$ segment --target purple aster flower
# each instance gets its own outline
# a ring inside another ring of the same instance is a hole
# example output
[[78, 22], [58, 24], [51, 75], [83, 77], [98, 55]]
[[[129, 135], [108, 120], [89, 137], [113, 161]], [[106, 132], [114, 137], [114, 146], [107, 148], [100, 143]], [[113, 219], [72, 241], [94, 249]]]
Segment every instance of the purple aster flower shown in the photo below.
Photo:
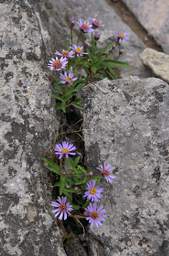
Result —
[[55, 71], [59, 71], [65, 68], [67, 64], [68, 63], [67, 58], [65, 58], [61, 57], [61, 58], [56, 57], [54, 58], [53, 58], [49, 61], [48, 66], [50, 70]]
[[62, 196], [63, 197], [58, 197], [56, 201], [51, 202], [51, 204], [53, 208], [52, 212], [54, 213], [54, 216], [60, 220], [66, 220], [68, 216], [68, 214], [69, 216], [72, 210], [73, 210], [72, 206], [67, 200], [67, 198]]
[[64, 58], [70, 58], [74, 57], [74, 53], [71, 49], [71, 51], [67, 50], [62, 50], [61, 52], [57, 51], [54, 53], [58, 56], [60, 56]]
[[68, 157], [72, 155], [76, 155], [76, 152], [74, 152], [77, 148], [72, 144], [69, 143], [65, 141], [62, 141], [64, 142], [55, 145], [55, 155], [60, 159], [64, 157], [68, 158]]
[[104, 189], [98, 186], [96, 186], [96, 181], [94, 180], [92, 180], [88, 182], [86, 188], [87, 191], [85, 192], [84, 197], [93, 202], [96, 201], [100, 200], [102, 195], [103, 190]]
[[108, 183], [112, 183], [115, 178], [116, 180], [116, 176], [112, 175], [112, 166], [108, 163], [104, 162], [104, 163], [97, 168], [97, 169], [101, 171], [102, 176], [105, 177], [105, 178]]
[[106, 212], [104, 208], [102, 206], [98, 206], [97, 204], [90, 203], [86, 209], [85, 208], [85, 212], [84, 214], [91, 225], [91, 226], [95, 225], [97, 227], [101, 225], [102, 225], [102, 224], [105, 220], [106, 216]]
[[86, 20], [83, 19], [79, 19], [78, 24], [81, 31], [85, 33], [89, 33], [93, 32], [92, 24], [90, 24], [90, 22]]
[[115, 34], [115, 38], [117, 42], [121, 43], [126, 42], [129, 40], [129, 36], [127, 32], [116, 32]]
[[84, 52], [84, 50], [83, 46], [79, 46], [74, 44], [72, 47], [72, 49], [75, 55], [78, 56], [83, 56]]
[[73, 72], [72, 71], [71, 69], [70, 71], [66, 71], [62, 74], [60, 75], [61, 83], [65, 84], [69, 84], [70, 85], [75, 81], [77, 80], [77, 77], [75, 77]]
[[99, 19], [95, 18], [89, 18], [89, 22], [92, 26], [93, 29], [95, 29], [99, 28], [103, 26], [101, 21]]

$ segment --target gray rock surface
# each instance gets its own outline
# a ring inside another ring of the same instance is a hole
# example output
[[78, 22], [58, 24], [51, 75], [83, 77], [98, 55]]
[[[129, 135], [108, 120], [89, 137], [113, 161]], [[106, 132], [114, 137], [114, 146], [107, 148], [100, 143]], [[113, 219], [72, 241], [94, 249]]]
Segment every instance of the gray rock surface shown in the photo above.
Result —
[[10, 255], [19, 256], [48, 256], [64, 256], [60, 232], [52, 217], [49, 210], [50, 198], [47, 192], [47, 173], [42, 166], [42, 155], [47, 152], [52, 141], [53, 132], [57, 130], [58, 126], [51, 101], [51, 89], [46, 75], [43, 68], [46, 63], [44, 63], [45, 51], [43, 39], [49, 34], [40, 29], [39, 17], [27, 0], [24, 1], [0, 1], [0, 32], [1, 40], [0, 61], [1, 65], [0, 82], [0, 256], [6, 256]]
[[144, 28], [147, 30], [148, 34], [153, 36], [166, 53], [169, 53], [169, 32], [168, 34], [169, 28], [169, 1], [167, 0], [144, 0], [140, 1], [134, 0], [122, 0], [132, 12]]
[[114, 168], [114, 174], [118, 177], [112, 186], [104, 183], [105, 191], [105, 195], [102, 202], [107, 211], [108, 217], [106, 222], [98, 229], [91, 231], [98, 236], [96, 241], [91, 239], [91, 247], [94, 251], [90, 255], [99, 256], [103, 255], [110, 256], [169, 256], [169, 174], [168, 172], [169, 166], [169, 88], [167, 83], [157, 78], [140, 79], [137, 77], [129, 77], [131, 78], [112, 81], [104, 80], [88, 86], [84, 93], [85, 104], [83, 130], [84, 136], [86, 155], [86, 161], [89, 166], [98, 166], [100, 162], [105, 160], [111, 163]]
[[121, 59], [129, 62], [129, 68], [128, 68], [122, 72], [122, 76], [134, 75], [138, 75], [144, 77], [149, 76], [149, 72], [145, 69], [140, 60], [139, 55], [144, 48], [144, 44], [142, 42], [137, 36], [121, 19], [115, 12], [109, 0], [79, 0], [81, 1], [73, 0], [41, 0], [39, 4], [39, 8], [41, 9], [41, 14], [43, 22], [49, 32], [52, 36], [52, 41], [51, 39], [50, 45], [53, 50], [52, 55], [56, 48], [65, 47], [66, 44], [69, 45], [69, 40], [68, 42], [70, 32], [69, 32], [67, 20], [71, 17], [74, 16], [78, 18], [82, 17], [87, 18], [92, 16], [96, 16], [101, 19], [104, 25], [101, 40], [103, 41], [107, 39], [112, 36], [114, 32], [121, 31], [127, 31], [129, 34], [129, 42], [125, 44], [125, 50], [123, 55]]
[[166, 81], [169, 82], [169, 55], [165, 54], [161, 52], [159, 52], [150, 48], [146, 48], [140, 56], [144, 64], [152, 70], [154, 74]]

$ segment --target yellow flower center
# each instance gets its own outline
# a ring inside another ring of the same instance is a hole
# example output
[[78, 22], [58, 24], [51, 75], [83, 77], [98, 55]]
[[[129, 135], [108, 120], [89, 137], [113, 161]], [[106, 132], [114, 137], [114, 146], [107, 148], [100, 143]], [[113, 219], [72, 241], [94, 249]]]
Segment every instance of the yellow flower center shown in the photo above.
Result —
[[82, 30], [87, 30], [89, 28], [89, 24], [87, 23], [83, 23], [81, 27]]
[[103, 170], [102, 174], [104, 175], [102, 176], [109, 176], [110, 174], [108, 170]]
[[119, 38], [124, 39], [125, 35], [124, 32], [119, 32], [118, 35]]
[[90, 191], [91, 196], [92, 195], [95, 195], [96, 193], [96, 187], [93, 187]]
[[71, 152], [68, 150], [70, 149], [65, 148], [62, 148], [61, 152], [64, 154], [67, 153]]
[[91, 214], [91, 217], [94, 219], [98, 218], [98, 213], [95, 211], [94, 210]]
[[65, 210], [66, 209], [66, 205], [65, 204], [61, 204], [59, 207], [61, 211]]
[[62, 66], [61, 62], [59, 61], [61, 60], [55, 60], [52, 65], [53, 65], [53, 68], [56, 69], [63, 67]]
[[65, 79], [68, 83], [69, 82], [72, 80], [69, 76], [66, 76]]
[[69, 51], [63, 50], [62, 53], [63, 57], [68, 57], [68, 55]]
[[81, 53], [81, 48], [79, 47], [76, 48], [76, 53]]

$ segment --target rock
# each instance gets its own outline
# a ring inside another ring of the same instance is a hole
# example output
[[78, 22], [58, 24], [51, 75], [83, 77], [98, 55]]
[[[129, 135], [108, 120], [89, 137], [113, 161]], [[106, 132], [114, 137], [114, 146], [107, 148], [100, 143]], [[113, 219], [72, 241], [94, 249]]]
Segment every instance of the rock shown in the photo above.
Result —
[[45, 65], [45, 53], [43, 33], [40, 29], [38, 18], [38, 13], [34, 11], [33, 5], [26, 1], [0, 1], [0, 30], [1, 42], [0, 61], [1, 65], [0, 82], [0, 157], [0, 250], [2, 256], [16, 255], [19, 256], [45, 256], [49, 255], [54, 256], [64, 256], [65, 254], [62, 247], [61, 234], [50, 213], [50, 198], [47, 187], [47, 171], [43, 168], [42, 159], [44, 153], [48, 151], [52, 141], [53, 134], [58, 128], [58, 122], [56, 119], [51, 100], [51, 91], [47, 76], [44, 70]]
[[87, 256], [89, 255], [85, 249], [85, 247], [82, 242], [80, 238], [79, 240], [79, 236], [76, 235], [75, 237], [74, 235], [66, 242], [64, 247], [66, 252], [66, 255], [69, 256]]
[[154, 38], [157, 42], [163, 49], [166, 53], [169, 53], [169, 36], [168, 32], [169, 28], [169, 1], [153, 0], [144, 0], [140, 1], [130, 0], [123, 0], [123, 1], [135, 16], [141, 24], [147, 31], [149, 35], [153, 36]]
[[[95, 251], [90, 255], [136, 256], [150, 256], [169, 255], [169, 234], [168, 230], [169, 224], [169, 172], [168, 174], [169, 163], [169, 88], [167, 83], [157, 78], [139, 79], [137, 76], [113, 81], [105, 80], [90, 85], [86, 88], [84, 93], [85, 103], [83, 128], [84, 140], [85, 144], [86, 164], [97, 173], [96, 168], [102, 161], [109, 161], [112, 165], [117, 179], [112, 186], [104, 182], [105, 193], [102, 203], [106, 209], [108, 217], [106, 221], [100, 228], [91, 230], [92, 234], [97, 235], [97, 240], [91, 240], [91, 247]], [[104, 254], [102, 251], [104, 247]]]
[[[102, 32], [101, 40], [103, 41], [107, 39], [112, 36], [114, 32], [121, 31], [125, 31], [129, 33], [129, 42], [124, 45], [125, 50], [123, 55], [121, 59], [129, 62], [129, 67], [125, 70], [122, 71], [122, 76], [135, 75], [146, 77], [151, 74], [145, 69], [140, 60], [139, 55], [144, 48], [144, 44], [142, 42], [137, 36], [121, 19], [115, 12], [110, 2], [105, 0], [81, 0], [77, 2], [76, 0], [68, 0], [64, 1], [60, 0], [41, 0], [39, 4], [41, 11], [42, 20], [47, 29], [52, 36], [51, 45], [52, 50], [51, 56], [56, 49], [57, 48], [62, 48], [70, 44], [69, 39], [70, 32], [68, 26], [67, 19], [73, 16], [78, 18], [83, 17], [87, 18], [92, 16], [96, 16], [101, 19], [104, 25]], [[47, 7], [50, 2], [50, 5], [47, 9]]]
[[169, 68], [169, 55], [165, 54], [161, 52], [159, 52], [150, 48], [146, 48], [140, 56], [142, 61], [143, 61], [144, 65], [148, 66], [153, 72], [156, 75], [166, 81], [169, 82], [169, 72], [168, 74]]

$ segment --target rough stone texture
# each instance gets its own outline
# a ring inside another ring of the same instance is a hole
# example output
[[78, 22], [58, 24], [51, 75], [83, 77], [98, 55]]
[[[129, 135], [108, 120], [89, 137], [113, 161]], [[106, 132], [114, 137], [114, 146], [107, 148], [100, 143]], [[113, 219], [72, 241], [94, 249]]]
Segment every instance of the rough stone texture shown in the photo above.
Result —
[[165, 54], [161, 52], [159, 52], [150, 48], [146, 48], [140, 56], [144, 64], [145, 65], [149, 67], [153, 72], [153, 73], [159, 77], [160, 77], [166, 81], [169, 82], [169, 55]]
[[[96, 167], [102, 161], [106, 160], [113, 165], [117, 180], [113, 186], [104, 183], [105, 189], [105, 195], [102, 201], [107, 211], [108, 216], [107, 220], [100, 228], [94, 231], [100, 238], [100, 243], [91, 241], [91, 248], [94, 247], [93, 251], [90, 255], [99, 256], [103, 255], [110, 256], [169, 256], [169, 157], [169, 88], [167, 83], [159, 79], [154, 78], [144, 79], [140, 79], [136, 77], [131, 77], [127, 79], [121, 79], [114, 81], [103, 80], [95, 84], [91, 84], [84, 92], [85, 104], [83, 129], [84, 135], [86, 154], [86, 161], [89, 167]], [[100, 254], [99, 246], [102, 249]]]
[[134, 0], [122, 0], [133, 13], [138, 20], [141, 24], [148, 32], [149, 34], [153, 36], [166, 53], [169, 53], [169, 5], [169, 1], [167, 0], [144, 0], [140, 1]]
[[46, 181], [46, 170], [43, 169], [41, 161], [44, 152], [48, 150], [52, 138], [52, 134], [58, 125], [54, 116], [54, 112], [51, 102], [51, 93], [47, 77], [43, 69], [44, 63], [45, 50], [43, 42], [43, 34], [40, 28], [38, 13], [35, 13], [28, 1], [0, 1], [0, 31], [1, 41], [0, 62], [1, 66], [0, 81], [0, 169], [0, 256], [6, 256], [10, 255], [19, 256], [45, 256], [49, 255], [54, 256], [60, 256], [65, 255], [61, 243], [61, 236], [57, 226], [53, 224], [53, 220], [49, 212], [49, 207], [50, 199], [47, 194]]
[[53, 52], [57, 49], [55, 48], [63, 47], [67, 44], [69, 45], [68, 38], [69, 40], [69, 33], [67, 19], [73, 16], [78, 17], [84, 17], [97, 16], [102, 20], [104, 25], [103, 32], [101, 39], [103, 41], [111, 37], [114, 32], [119, 31], [127, 31], [129, 34], [129, 42], [124, 45], [126, 49], [122, 58], [120, 58], [129, 62], [129, 68], [123, 70], [122, 74], [123, 76], [134, 75], [138, 75], [144, 77], [149, 76], [149, 72], [145, 69], [140, 60], [139, 55], [142, 51], [145, 45], [142, 42], [121, 19], [114, 11], [110, 1], [102, 0], [79, 0], [81, 1], [73, 0], [41, 0], [39, 4], [39, 8], [41, 9], [41, 14], [46, 27], [50, 34], [52, 35], [51, 48], [53, 48]]

